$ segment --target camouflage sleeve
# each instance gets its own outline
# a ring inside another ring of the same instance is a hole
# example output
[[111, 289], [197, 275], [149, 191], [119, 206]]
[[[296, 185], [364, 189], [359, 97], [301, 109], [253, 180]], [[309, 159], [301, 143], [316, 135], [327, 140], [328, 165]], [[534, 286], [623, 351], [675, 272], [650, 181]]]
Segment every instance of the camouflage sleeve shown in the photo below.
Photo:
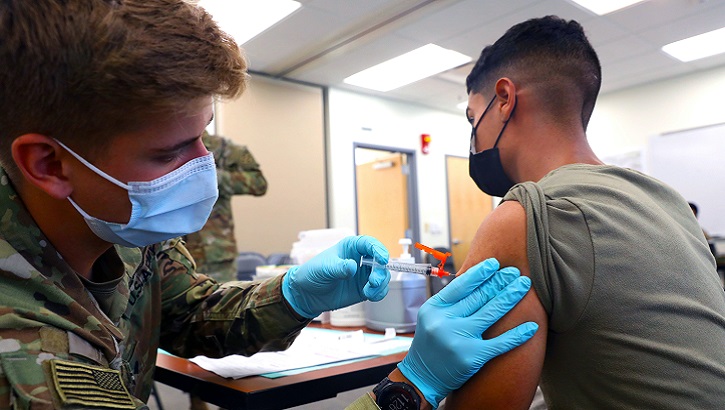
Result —
[[267, 182], [258, 164], [247, 147], [238, 145], [223, 137], [211, 135], [204, 135], [204, 142], [209, 151], [213, 152], [217, 166], [217, 173], [220, 192], [220, 196], [227, 197], [234, 195], [249, 195], [260, 196], [265, 194], [267, 189]]
[[281, 276], [261, 282], [228, 282], [221, 285], [206, 276], [195, 272], [193, 260], [180, 240], [170, 240], [161, 245], [157, 258], [162, 278], [162, 312], [161, 347], [179, 356], [190, 357], [201, 354], [210, 357], [220, 357], [231, 354], [251, 355], [259, 351], [285, 350], [310, 321], [296, 315], [281, 294]]
[[[95, 360], [84, 357], [89, 352], [96, 352], [94, 346], [71, 333], [51, 326], [0, 329], [0, 410], [12, 409], [17, 410], [50, 410], [57, 409], [106, 408], [148, 410], [147, 406], [140, 400], [130, 394], [121, 372], [110, 368], [100, 351], [93, 355]], [[83, 384], [83, 389], [76, 388], [79, 384]], [[110, 397], [114, 402], [108, 403]]]

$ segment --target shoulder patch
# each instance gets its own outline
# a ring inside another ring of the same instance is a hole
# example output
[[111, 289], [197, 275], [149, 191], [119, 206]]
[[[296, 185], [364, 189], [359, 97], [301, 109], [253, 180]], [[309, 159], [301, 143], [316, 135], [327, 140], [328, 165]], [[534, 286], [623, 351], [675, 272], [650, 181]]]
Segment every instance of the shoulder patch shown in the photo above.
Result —
[[63, 405], [76, 405], [95, 408], [122, 409], [136, 409], [134, 402], [124, 384], [119, 371], [80, 363], [60, 360], [50, 360], [50, 365], [52, 381], [59, 399]]

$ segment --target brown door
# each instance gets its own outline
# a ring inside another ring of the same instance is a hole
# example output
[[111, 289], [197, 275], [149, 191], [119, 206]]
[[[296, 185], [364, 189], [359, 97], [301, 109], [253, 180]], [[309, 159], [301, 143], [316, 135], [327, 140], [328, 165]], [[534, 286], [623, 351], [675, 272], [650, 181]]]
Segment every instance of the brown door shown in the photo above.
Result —
[[448, 194], [449, 224], [451, 243], [451, 251], [456, 271], [460, 268], [470, 248], [471, 241], [481, 222], [492, 210], [492, 197], [479, 190], [469, 175], [468, 164], [468, 158], [446, 156], [446, 163]]
[[407, 156], [401, 153], [393, 153], [362, 148], [356, 148], [356, 158], [364, 158], [366, 153], [368, 160], [364, 159], [356, 165], [358, 233], [362, 235], [370, 235], [380, 240], [393, 255], [398, 255], [400, 247], [398, 241], [406, 236], [406, 232], [409, 228], [408, 195], [408, 178], [405, 168]]

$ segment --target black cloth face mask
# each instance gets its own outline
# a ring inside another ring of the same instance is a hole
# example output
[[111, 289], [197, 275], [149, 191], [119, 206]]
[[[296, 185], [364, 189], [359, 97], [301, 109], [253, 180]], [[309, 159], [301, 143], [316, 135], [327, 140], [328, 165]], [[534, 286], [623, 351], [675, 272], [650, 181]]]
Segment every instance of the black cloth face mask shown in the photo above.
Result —
[[481, 121], [492, 105], [496, 97], [495, 94], [476, 124], [472, 127], [471, 142], [469, 160], [469, 174], [480, 190], [487, 194], [492, 196], [503, 197], [514, 184], [507, 176], [502, 165], [499, 151], [497, 145], [513, 113], [513, 111], [505, 123], [497, 138], [493, 148], [476, 153], [475, 143], [477, 128]]

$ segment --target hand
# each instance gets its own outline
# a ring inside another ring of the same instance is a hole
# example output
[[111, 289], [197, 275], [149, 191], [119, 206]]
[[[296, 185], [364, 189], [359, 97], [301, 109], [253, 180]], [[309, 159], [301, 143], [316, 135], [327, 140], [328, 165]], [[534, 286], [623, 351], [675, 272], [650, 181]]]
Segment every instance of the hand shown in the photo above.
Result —
[[348, 306], [366, 300], [378, 301], [384, 298], [388, 291], [390, 272], [386, 269], [378, 268], [372, 269], [367, 266], [360, 266], [361, 256], [370, 256], [383, 265], [388, 263], [389, 253], [382, 243], [370, 236], [351, 236], [343, 239], [335, 245], [319, 254], [303, 265], [291, 268], [283, 278], [282, 289], [283, 295], [293, 309], [303, 317], [314, 318], [323, 312]]
[[427, 401], [435, 408], [442, 399], [452, 391], [459, 388], [489, 360], [522, 344], [532, 337], [538, 328], [537, 323], [527, 322], [490, 340], [483, 340], [482, 333], [516, 305], [528, 291], [531, 285], [530, 278], [520, 276], [518, 269], [510, 267], [499, 270], [498, 260], [491, 258], [473, 267], [456, 279], [426, 302], [419, 310], [415, 336], [408, 354], [398, 366], [403, 375], [419, 389]]

